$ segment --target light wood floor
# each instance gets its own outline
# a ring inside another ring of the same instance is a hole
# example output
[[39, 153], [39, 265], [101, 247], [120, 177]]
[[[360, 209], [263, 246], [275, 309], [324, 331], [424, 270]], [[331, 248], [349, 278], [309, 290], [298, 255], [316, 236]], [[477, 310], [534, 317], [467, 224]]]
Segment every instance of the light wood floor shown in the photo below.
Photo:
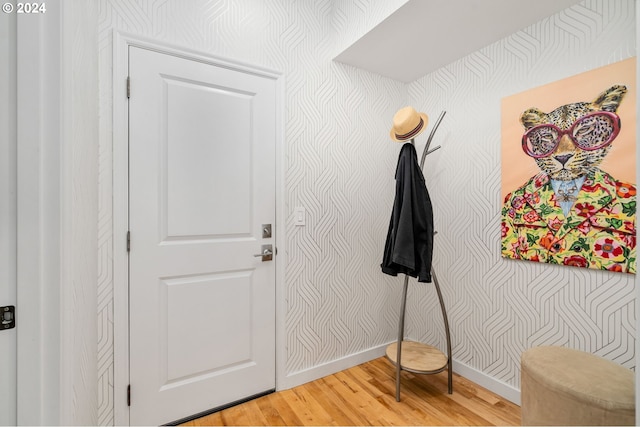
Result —
[[302, 426], [327, 425], [361, 426], [387, 425], [520, 425], [520, 407], [481, 387], [464, 378], [454, 374], [452, 396], [447, 393], [447, 372], [434, 375], [416, 375], [403, 371], [401, 402], [395, 402], [395, 367], [384, 357], [363, 364], [291, 389], [277, 392], [184, 424], [188, 426], [230, 425], [281, 426], [297, 425]]

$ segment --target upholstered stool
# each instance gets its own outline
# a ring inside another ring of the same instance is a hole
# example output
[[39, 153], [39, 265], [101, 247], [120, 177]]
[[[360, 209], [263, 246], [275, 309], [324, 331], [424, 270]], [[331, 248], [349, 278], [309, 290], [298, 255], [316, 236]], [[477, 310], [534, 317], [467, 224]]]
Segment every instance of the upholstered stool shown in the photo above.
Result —
[[529, 349], [523, 353], [521, 359], [521, 393], [522, 425], [635, 425], [635, 395], [634, 372], [606, 359], [580, 351], [556, 346], [545, 346]]

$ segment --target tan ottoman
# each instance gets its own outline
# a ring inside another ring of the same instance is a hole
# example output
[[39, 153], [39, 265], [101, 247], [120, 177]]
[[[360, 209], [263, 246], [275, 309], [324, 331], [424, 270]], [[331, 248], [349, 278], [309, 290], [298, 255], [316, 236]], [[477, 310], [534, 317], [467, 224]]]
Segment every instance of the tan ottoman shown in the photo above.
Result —
[[521, 393], [522, 425], [635, 425], [635, 395], [634, 372], [606, 359], [580, 351], [556, 346], [545, 346], [529, 349], [523, 353], [521, 359]]

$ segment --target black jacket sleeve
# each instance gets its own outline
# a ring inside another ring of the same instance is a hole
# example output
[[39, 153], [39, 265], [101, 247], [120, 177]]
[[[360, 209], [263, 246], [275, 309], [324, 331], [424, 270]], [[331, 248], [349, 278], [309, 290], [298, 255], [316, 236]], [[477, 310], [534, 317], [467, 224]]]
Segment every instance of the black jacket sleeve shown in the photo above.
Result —
[[433, 250], [433, 210], [422, 172], [419, 167], [415, 147], [409, 143], [405, 143], [401, 150], [396, 171], [396, 193], [381, 266], [383, 273], [395, 276], [400, 272], [416, 278], [421, 282], [431, 282], [431, 266]]

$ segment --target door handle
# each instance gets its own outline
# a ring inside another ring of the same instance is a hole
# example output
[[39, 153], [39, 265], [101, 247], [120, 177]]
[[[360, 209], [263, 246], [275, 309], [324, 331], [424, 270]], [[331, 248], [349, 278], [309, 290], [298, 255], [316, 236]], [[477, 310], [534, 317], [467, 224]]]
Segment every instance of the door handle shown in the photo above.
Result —
[[263, 244], [261, 248], [261, 253], [259, 254], [255, 254], [254, 257], [262, 257], [262, 261], [271, 261], [273, 258], [273, 252], [272, 245], [270, 244]]

